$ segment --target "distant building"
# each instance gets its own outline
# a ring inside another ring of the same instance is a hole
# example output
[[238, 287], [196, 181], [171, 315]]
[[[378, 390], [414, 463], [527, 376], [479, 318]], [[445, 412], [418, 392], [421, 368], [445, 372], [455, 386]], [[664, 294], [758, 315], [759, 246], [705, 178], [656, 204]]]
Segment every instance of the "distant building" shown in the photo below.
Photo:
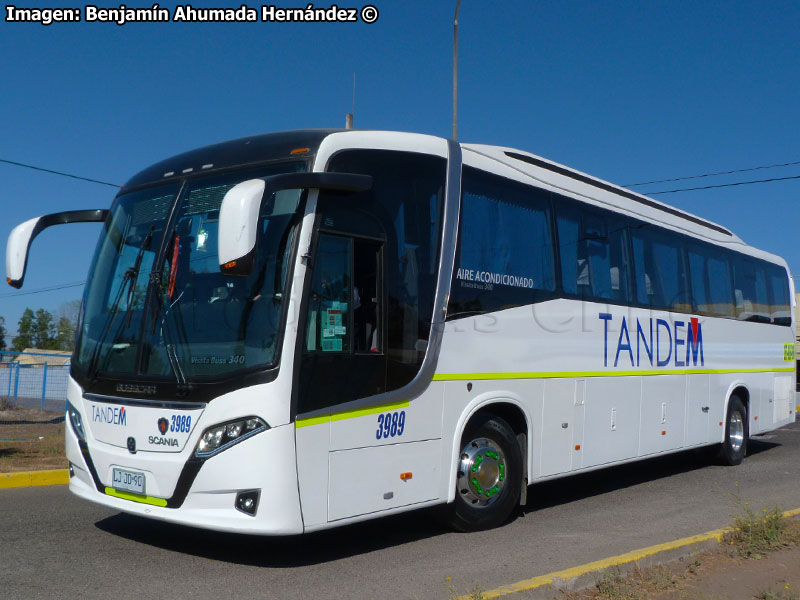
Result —
[[49, 366], [69, 366], [71, 363], [72, 351], [44, 350], [33, 348], [25, 348], [21, 354], [17, 356], [15, 360], [22, 366], [29, 365], [42, 365], [46, 363]]

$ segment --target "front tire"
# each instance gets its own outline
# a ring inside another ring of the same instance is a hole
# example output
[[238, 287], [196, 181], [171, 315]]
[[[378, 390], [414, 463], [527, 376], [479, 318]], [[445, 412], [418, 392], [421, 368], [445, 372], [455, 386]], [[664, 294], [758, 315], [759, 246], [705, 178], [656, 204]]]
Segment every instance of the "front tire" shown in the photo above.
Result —
[[507, 520], [518, 503], [520, 495], [522, 478], [522, 456], [519, 444], [513, 431], [504, 419], [487, 413], [470, 422], [462, 436], [456, 485], [456, 496], [454, 502], [448, 506], [448, 522], [451, 527], [462, 532], [485, 530], [499, 526]]
[[735, 466], [741, 463], [746, 454], [748, 437], [748, 420], [747, 411], [744, 404], [738, 396], [732, 395], [729, 401], [725, 429], [725, 438], [719, 449], [717, 457], [719, 462], [724, 465]]

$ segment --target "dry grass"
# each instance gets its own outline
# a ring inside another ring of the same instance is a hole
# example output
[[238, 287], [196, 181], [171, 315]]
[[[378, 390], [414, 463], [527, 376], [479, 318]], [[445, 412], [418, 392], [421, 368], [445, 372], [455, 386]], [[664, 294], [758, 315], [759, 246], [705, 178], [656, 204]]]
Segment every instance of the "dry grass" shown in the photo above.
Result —
[[[63, 421], [55, 424], [47, 422], [64, 415], [63, 411], [42, 411], [37, 408], [27, 407], [14, 408], [7, 406], [0, 407], [0, 472], [11, 472], [66, 468], [68, 464], [64, 454], [64, 439], [65, 425]], [[14, 421], [27, 421], [35, 423], [15, 424]]]
[[735, 517], [733, 531], [725, 535], [723, 541], [728, 544], [735, 555], [744, 558], [759, 559], [769, 552], [788, 548], [800, 543], [800, 525], [797, 521], [786, 518], [780, 508], [776, 507], [771, 510], [764, 509], [758, 514], [751, 508], [749, 503], [744, 503], [741, 507], [741, 514]]

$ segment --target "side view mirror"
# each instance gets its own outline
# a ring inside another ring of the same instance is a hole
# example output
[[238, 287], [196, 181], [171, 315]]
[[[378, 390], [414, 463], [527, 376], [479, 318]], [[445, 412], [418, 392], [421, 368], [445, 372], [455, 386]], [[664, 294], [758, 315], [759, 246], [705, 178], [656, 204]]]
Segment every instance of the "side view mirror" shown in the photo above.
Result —
[[233, 187], [225, 195], [220, 206], [218, 244], [218, 257], [221, 273], [234, 276], [246, 276], [252, 271], [257, 243], [258, 220], [263, 200], [271, 194], [285, 190], [318, 189], [355, 193], [371, 189], [373, 181], [372, 176], [346, 173], [306, 173], [281, 174], [263, 178], [244, 181]]
[[22, 287], [26, 271], [29, 248], [34, 238], [45, 229], [52, 226], [80, 222], [104, 222], [108, 214], [108, 210], [103, 209], [60, 212], [36, 218], [27, 221], [15, 227], [10, 234], [7, 242], [6, 253], [6, 267], [7, 283], [13, 287], [18, 289]]

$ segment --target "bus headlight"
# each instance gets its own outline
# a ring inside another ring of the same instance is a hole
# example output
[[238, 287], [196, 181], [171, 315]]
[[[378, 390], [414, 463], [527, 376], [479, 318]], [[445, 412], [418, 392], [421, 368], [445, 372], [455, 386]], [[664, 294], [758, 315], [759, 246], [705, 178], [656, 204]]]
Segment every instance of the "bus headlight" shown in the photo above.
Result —
[[205, 430], [196, 447], [195, 456], [199, 458], [208, 458], [256, 434], [269, 428], [269, 424], [257, 417], [247, 417], [245, 418], [216, 425]]
[[67, 415], [69, 419], [73, 430], [76, 435], [81, 441], [85, 441], [86, 438], [82, 423], [82, 419], [80, 413], [69, 403], [67, 403]]

